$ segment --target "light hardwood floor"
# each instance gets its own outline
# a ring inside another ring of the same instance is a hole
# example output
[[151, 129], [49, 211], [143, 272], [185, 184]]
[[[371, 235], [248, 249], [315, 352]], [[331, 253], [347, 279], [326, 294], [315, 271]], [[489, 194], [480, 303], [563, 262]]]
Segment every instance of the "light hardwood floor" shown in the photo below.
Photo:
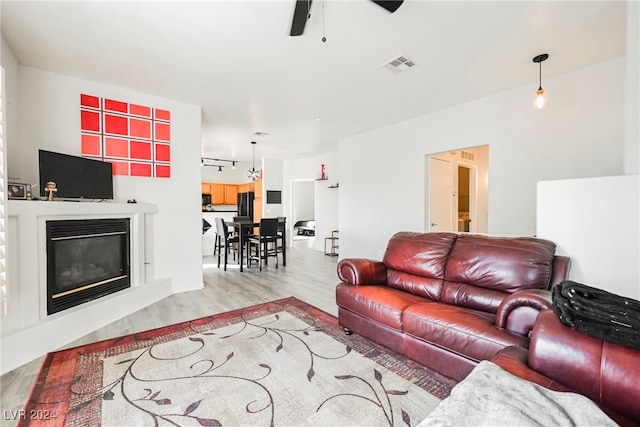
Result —
[[[294, 247], [287, 250], [287, 266], [276, 269], [271, 259], [269, 264], [261, 273], [255, 265], [241, 273], [231, 256], [227, 272], [217, 268], [217, 257], [203, 257], [204, 288], [200, 290], [175, 294], [141, 310], [108, 325], [69, 344], [65, 348], [76, 346], [159, 327], [291, 296], [304, 301], [337, 317], [337, 307], [335, 303], [335, 287], [338, 282], [336, 271], [337, 258], [312, 249], [310, 240], [294, 241]], [[43, 359], [41, 357], [0, 377], [0, 390], [3, 415], [23, 408]], [[15, 421], [8, 421], [4, 415], [2, 425], [14, 425]]]

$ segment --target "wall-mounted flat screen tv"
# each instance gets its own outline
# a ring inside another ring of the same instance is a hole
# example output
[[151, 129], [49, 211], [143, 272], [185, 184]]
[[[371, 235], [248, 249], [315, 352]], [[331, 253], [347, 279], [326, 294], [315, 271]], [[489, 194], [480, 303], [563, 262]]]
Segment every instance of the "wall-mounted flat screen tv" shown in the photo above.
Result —
[[47, 182], [52, 181], [56, 183], [57, 190], [54, 194], [56, 198], [79, 199], [113, 199], [113, 176], [111, 163], [75, 156], [43, 150], [39, 150], [39, 184], [41, 196], [45, 196], [45, 189]]

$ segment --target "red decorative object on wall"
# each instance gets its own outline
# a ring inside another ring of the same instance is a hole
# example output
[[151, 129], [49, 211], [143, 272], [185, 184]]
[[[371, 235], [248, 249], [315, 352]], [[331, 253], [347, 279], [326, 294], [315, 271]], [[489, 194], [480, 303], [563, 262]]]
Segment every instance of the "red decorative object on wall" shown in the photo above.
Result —
[[170, 178], [170, 111], [83, 94], [80, 94], [81, 141], [81, 152], [82, 156], [112, 163], [114, 175], [121, 175]]

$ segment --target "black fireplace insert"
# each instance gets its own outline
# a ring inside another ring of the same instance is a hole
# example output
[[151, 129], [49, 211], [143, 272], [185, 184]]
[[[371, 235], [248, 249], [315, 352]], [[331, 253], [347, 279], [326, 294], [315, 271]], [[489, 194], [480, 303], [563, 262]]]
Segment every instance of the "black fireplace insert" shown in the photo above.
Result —
[[113, 219], [99, 219], [46, 221], [47, 251], [47, 313], [52, 314], [130, 287], [130, 218], [117, 218]]

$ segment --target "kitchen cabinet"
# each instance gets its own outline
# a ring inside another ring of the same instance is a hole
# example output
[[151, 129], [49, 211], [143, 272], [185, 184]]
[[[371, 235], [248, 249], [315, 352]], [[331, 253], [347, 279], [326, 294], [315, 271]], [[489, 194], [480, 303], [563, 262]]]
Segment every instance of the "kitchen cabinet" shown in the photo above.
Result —
[[224, 184], [224, 200], [225, 200], [224, 204], [229, 205], [236, 205], [237, 203], [238, 185], [228, 184]]
[[202, 194], [209, 194], [211, 197], [211, 205], [231, 205], [235, 206], [237, 203], [237, 197], [238, 193], [250, 192], [254, 192], [256, 199], [262, 199], [262, 181], [260, 180], [251, 183], [241, 184], [209, 183], [205, 182], [202, 183]]
[[225, 184], [212, 183], [210, 184], [211, 190], [211, 205], [220, 205], [225, 204]]

